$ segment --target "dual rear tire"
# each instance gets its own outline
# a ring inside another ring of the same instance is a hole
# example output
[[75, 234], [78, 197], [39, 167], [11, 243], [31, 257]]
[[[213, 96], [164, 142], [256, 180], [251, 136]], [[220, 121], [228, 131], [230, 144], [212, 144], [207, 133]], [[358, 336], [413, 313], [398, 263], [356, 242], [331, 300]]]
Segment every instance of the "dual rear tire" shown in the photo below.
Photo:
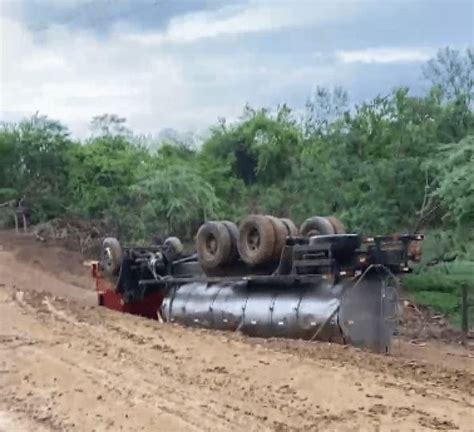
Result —
[[318, 216], [314, 216], [305, 220], [301, 226], [300, 231], [302, 236], [309, 237], [317, 235], [322, 235], [345, 234], [346, 232], [345, 228], [340, 220], [333, 216], [323, 217]]
[[238, 229], [234, 223], [227, 221], [213, 221], [203, 224], [198, 231], [196, 238], [196, 248], [200, 264], [204, 270], [210, 270], [230, 265], [236, 262], [239, 258], [248, 265], [256, 266], [278, 261], [286, 244], [287, 237], [304, 236], [344, 234], [345, 230], [344, 225], [335, 216], [323, 217], [315, 216], [308, 219], [302, 224], [300, 229], [289, 219], [265, 215], [249, 215], [241, 223]]
[[281, 219], [273, 216], [255, 215], [250, 215], [243, 220], [238, 229], [234, 223], [227, 221], [214, 221], [203, 224], [198, 231], [196, 238], [196, 248], [200, 265], [207, 271], [235, 263], [239, 258], [248, 265], [255, 266], [278, 261], [280, 257], [288, 236], [298, 236], [298, 230], [295, 224], [289, 219]]
[[238, 247], [239, 254], [242, 260], [246, 263], [253, 266], [269, 262], [276, 256], [277, 244], [281, 243], [281, 225], [271, 218], [261, 215], [250, 215], [244, 219], [240, 225], [240, 230], [239, 234]]
[[211, 221], [202, 225], [199, 229], [196, 236], [196, 248], [200, 265], [205, 269], [212, 269], [232, 263], [236, 261], [238, 254], [237, 250], [238, 228], [234, 223], [227, 221]]

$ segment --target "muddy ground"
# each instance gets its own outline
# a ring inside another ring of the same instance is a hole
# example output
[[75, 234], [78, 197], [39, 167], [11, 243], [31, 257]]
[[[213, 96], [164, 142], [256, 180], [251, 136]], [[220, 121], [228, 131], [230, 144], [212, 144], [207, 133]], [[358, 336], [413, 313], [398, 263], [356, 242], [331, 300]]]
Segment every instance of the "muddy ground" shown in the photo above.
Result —
[[474, 431], [474, 360], [471, 351], [449, 344], [430, 342], [420, 346], [403, 339], [395, 340], [393, 356], [381, 356], [337, 345], [296, 341], [250, 339], [237, 334], [188, 329], [97, 308], [88, 272], [80, 256], [59, 247], [36, 243], [29, 237], [0, 233], [0, 431], [332, 431], [406, 431], [447, 430]]

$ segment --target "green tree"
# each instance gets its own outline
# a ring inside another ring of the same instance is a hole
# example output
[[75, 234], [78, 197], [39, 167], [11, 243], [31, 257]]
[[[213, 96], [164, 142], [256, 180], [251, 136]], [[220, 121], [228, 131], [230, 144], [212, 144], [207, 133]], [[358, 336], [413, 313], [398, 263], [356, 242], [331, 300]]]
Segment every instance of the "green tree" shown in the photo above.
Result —
[[131, 192], [140, 212], [139, 216], [148, 232], [179, 235], [187, 239], [192, 238], [195, 228], [205, 221], [215, 216], [220, 205], [220, 201], [217, 197], [212, 186], [208, 183], [190, 166], [183, 164], [158, 164], [155, 169], [144, 174], [136, 185], [131, 186]]
[[293, 156], [298, 153], [301, 133], [291, 115], [291, 111], [285, 104], [278, 109], [275, 116], [270, 115], [266, 108], [256, 111], [247, 106], [239, 123], [228, 127], [223, 123], [212, 130], [211, 136], [203, 145], [204, 156], [227, 161], [231, 164], [235, 175], [240, 178], [248, 185], [259, 183], [268, 185], [281, 180], [289, 173]]
[[467, 227], [474, 228], [474, 134], [464, 138], [458, 143], [452, 143], [444, 146], [440, 153], [437, 161], [440, 173], [440, 180], [434, 194], [442, 203], [446, 212], [442, 217], [459, 227]]
[[428, 61], [423, 70], [425, 78], [430, 81], [433, 86], [438, 89], [444, 99], [450, 101], [464, 99], [468, 106], [473, 101], [474, 95], [474, 52], [473, 48], [467, 48], [464, 54], [460, 51], [447, 47], [439, 50], [434, 58]]
[[90, 125], [90, 129], [93, 137], [124, 137], [131, 138], [133, 134], [126, 124], [127, 120], [123, 117], [121, 117], [115, 114], [104, 114], [97, 116], [93, 117]]
[[142, 170], [146, 170], [150, 159], [150, 155], [145, 148], [135, 146], [122, 137], [118, 136], [105, 136], [92, 139], [82, 145], [75, 146], [74, 150], [71, 155], [71, 161], [69, 171], [69, 187], [71, 198], [70, 211], [83, 217], [114, 219], [120, 225], [125, 212], [134, 211], [128, 207], [131, 200], [129, 186], [135, 184]]
[[37, 114], [28, 119], [16, 124], [5, 125], [0, 137], [1, 166], [0, 171], [1, 187], [11, 188], [17, 192], [17, 198], [25, 195], [31, 208], [33, 220], [45, 220], [64, 212], [67, 204], [67, 172], [69, 152], [73, 144], [69, 137], [69, 133], [63, 125], [46, 117]]

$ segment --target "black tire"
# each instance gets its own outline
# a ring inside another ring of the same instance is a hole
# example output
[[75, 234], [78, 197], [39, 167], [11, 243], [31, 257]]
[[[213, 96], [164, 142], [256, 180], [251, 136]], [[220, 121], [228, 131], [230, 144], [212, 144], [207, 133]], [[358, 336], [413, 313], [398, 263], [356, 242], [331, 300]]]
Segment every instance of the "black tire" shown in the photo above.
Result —
[[238, 249], [241, 259], [249, 265], [258, 265], [266, 263], [272, 260], [275, 242], [275, 233], [272, 222], [264, 216], [260, 215], [250, 215], [243, 220], [239, 228], [239, 234]]
[[230, 221], [221, 221], [221, 223], [225, 225], [225, 226], [228, 230], [231, 238], [231, 251], [228, 264], [229, 263], [233, 263], [237, 261], [239, 255], [238, 250], [238, 246], [239, 230], [236, 224]]
[[232, 246], [231, 236], [228, 229], [222, 222], [207, 222], [200, 227], [196, 236], [196, 248], [198, 256], [198, 259], [203, 269], [213, 269], [229, 262], [231, 255], [231, 244]]
[[315, 216], [310, 218], [309, 218], [304, 221], [300, 228], [300, 232], [302, 236], [309, 237], [316, 235], [328, 235], [335, 234], [335, 231], [331, 223], [324, 217]]
[[269, 219], [272, 223], [275, 235], [275, 240], [272, 258], [275, 260], [279, 260], [281, 258], [281, 254], [283, 249], [286, 244], [286, 239], [288, 235], [288, 231], [285, 224], [279, 218], [272, 216], [268, 215], [264, 217]]
[[334, 229], [336, 234], [346, 234], [346, 230], [344, 225], [343, 224], [339, 219], [334, 216], [327, 216], [326, 219], [330, 222]]
[[299, 231], [296, 225], [291, 219], [287, 218], [280, 218], [280, 219], [285, 225], [287, 230], [288, 236], [295, 237], [299, 235]]
[[106, 276], [118, 276], [122, 262], [123, 258], [123, 252], [119, 242], [116, 238], [108, 237], [103, 240], [101, 252], [101, 267], [103, 271]]
[[169, 251], [169, 259], [173, 260], [179, 257], [183, 252], [184, 248], [182, 243], [179, 238], [175, 237], [169, 237], [164, 241], [163, 246], [165, 246]]

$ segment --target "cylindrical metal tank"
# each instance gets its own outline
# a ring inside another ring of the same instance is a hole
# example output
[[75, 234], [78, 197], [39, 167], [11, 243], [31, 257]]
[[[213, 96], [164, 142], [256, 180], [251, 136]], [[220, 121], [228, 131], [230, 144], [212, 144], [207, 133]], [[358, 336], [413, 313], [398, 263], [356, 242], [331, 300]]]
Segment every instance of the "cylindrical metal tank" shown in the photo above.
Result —
[[235, 282], [197, 282], [174, 286], [164, 300], [161, 309], [161, 314], [166, 321], [181, 323], [185, 325], [224, 330], [239, 330], [248, 335], [260, 337], [281, 337], [310, 340], [318, 340], [342, 343], [350, 343], [379, 352], [388, 352], [390, 348], [390, 341], [397, 322], [397, 297], [395, 288], [387, 283], [388, 279], [383, 275], [375, 273], [358, 280], [347, 280], [335, 285], [321, 278], [309, 283], [290, 286], [252, 285], [246, 280]]

